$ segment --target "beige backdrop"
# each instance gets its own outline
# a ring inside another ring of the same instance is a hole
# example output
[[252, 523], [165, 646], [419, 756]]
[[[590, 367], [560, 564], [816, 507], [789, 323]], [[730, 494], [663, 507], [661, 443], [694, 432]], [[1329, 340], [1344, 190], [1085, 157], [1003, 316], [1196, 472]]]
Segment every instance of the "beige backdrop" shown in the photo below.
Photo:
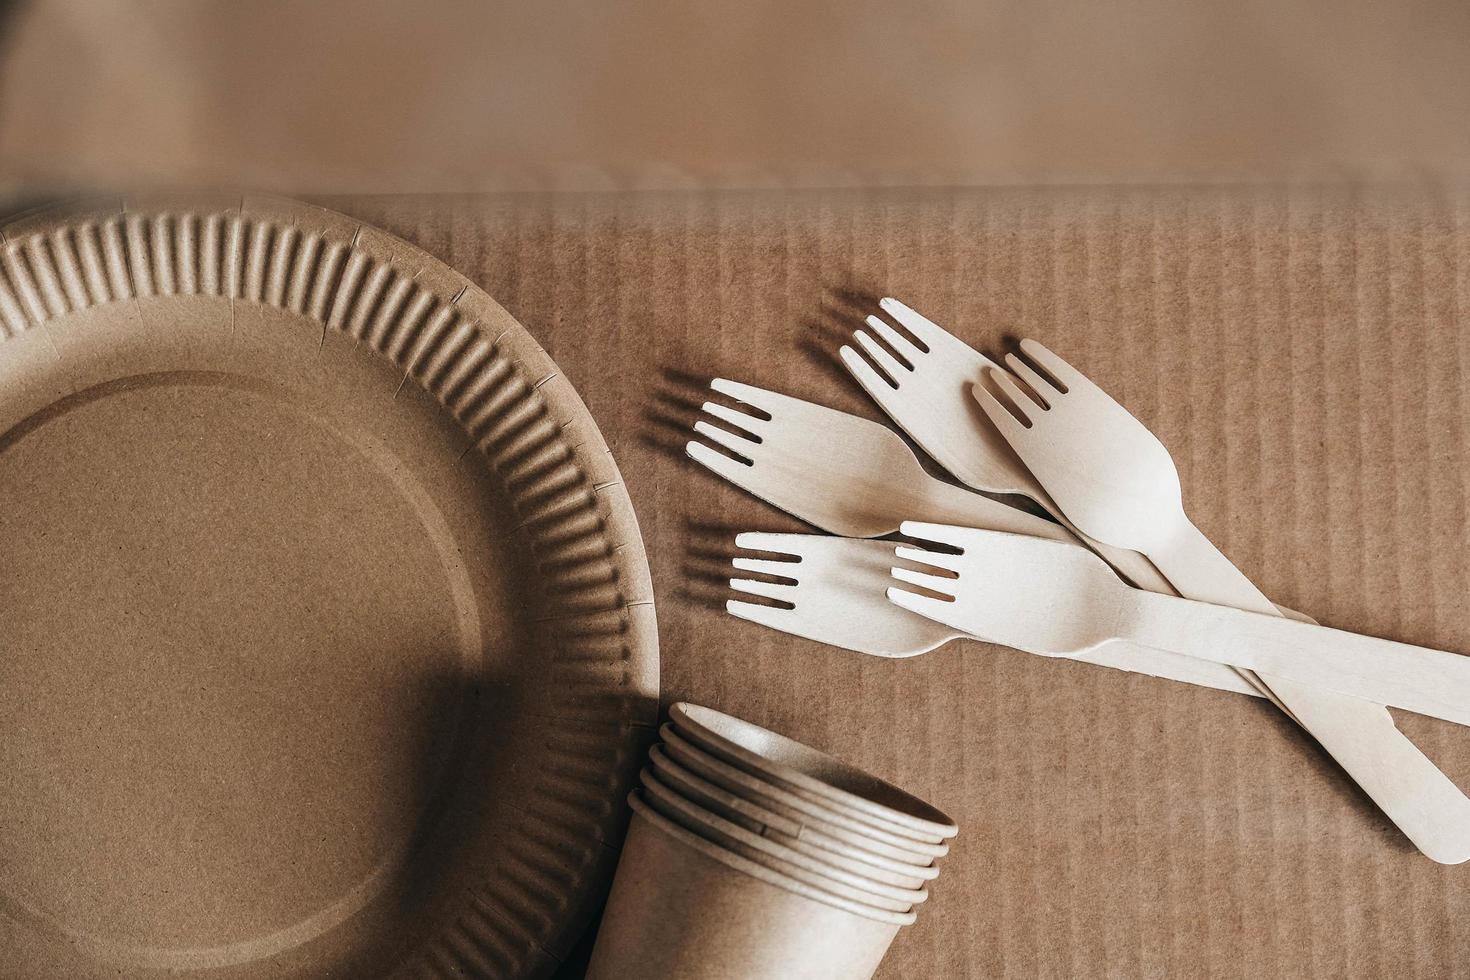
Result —
[[896, 2], [889, 0], [626, 0], [617, 3], [433, 2], [71, 0], [14, 6], [0, 53], [0, 177], [20, 182], [243, 184], [258, 188], [324, 192], [628, 186], [1091, 182], [1173, 179], [1394, 178], [1466, 173], [1470, 158], [1470, 5], [1460, 0], [1231, 0]]

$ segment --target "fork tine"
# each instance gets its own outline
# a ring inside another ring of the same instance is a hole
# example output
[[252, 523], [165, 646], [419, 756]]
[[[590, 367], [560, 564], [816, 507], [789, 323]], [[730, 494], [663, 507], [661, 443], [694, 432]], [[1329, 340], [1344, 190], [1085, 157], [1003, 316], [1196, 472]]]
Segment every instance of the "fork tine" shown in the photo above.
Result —
[[917, 586], [942, 595], [951, 596], [958, 580], [915, 571], [905, 568], [895, 566], [890, 569], [890, 575], [894, 578], [906, 583]]
[[1027, 423], [1033, 422], [1032, 413], [1041, 410], [1035, 397], [1027, 394], [1023, 391], [1012, 375], [1002, 369], [991, 369], [987, 374], [1006, 394]]
[[872, 315], [868, 315], [865, 320], [868, 326], [898, 354], [912, 365], [924, 352], [879, 317]]
[[702, 411], [719, 419], [743, 429], [753, 434], [757, 433], [759, 427], [765, 424], [764, 420], [755, 417], [713, 402], [705, 402], [702, 406]]
[[[1004, 403], [986, 386], [984, 377], [970, 386], [970, 392], [995, 427], [1013, 448], [1025, 438], [1030, 427], [1034, 423], [1027, 411], [1027, 405], [1035, 405], [1034, 400], [1021, 394], [1014, 381], [1002, 369], [989, 369], [985, 375], [1000, 387], [1009, 391]], [[1018, 414], [1024, 418], [1024, 422], [1017, 418]], [[1018, 399], [1021, 404], [1014, 404]]]
[[726, 611], [733, 616], [788, 633], [794, 610], [736, 600], [726, 600]]
[[1029, 338], [1021, 339], [1019, 346], [1029, 357], [1044, 368], [1064, 386], [1069, 390], [1079, 386], [1091, 386], [1091, 382], [1079, 371], [1058, 355], [1052, 352], [1039, 342]]
[[794, 602], [794, 593], [798, 586], [736, 578], [730, 580], [730, 587], [734, 590], [780, 601]]
[[1019, 446], [1025, 439], [1028, 433], [1027, 427], [1018, 421], [1013, 413], [1008, 409], [987, 389], [977, 383], [971, 386], [971, 393], [983, 411], [1008, 444], [1019, 451]]
[[914, 521], [904, 521], [900, 527], [900, 533], [905, 536], [938, 543], [954, 547], [963, 548], [959, 534], [963, 529], [947, 525]]
[[1062, 393], [1054, 384], [1045, 378], [1023, 359], [1012, 353], [1007, 353], [1004, 358], [1006, 367], [1014, 374], [1026, 382], [1038, 397], [1050, 407]]
[[715, 443], [733, 451], [748, 456], [751, 450], [758, 448], [758, 444], [752, 439], [740, 436], [699, 419], [694, 426], [695, 432]]
[[891, 378], [893, 387], [900, 386], [905, 375], [910, 374], [909, 369], [905, 367], [885, 349], [879, 345], [865, 332], [860, 330], [855, 332], [854, 338], [864, 350]]
[[711, 389], [734, 398], [759, 410], [775, 416], [785, 403], [796, 400], [768, 390], [722, 378], [716, 378], [710, 382]]
[[795, 580], [795, 572], [800, 568], [800, 563], [796, 562], [759, 559], [738, 556], [732, 559], [733, 566], [738, 570], [766, 574]]
[[894, 390], [894, 384], [884, 378], [860, 355], [852, 347], [844, 345], [839, 352], [841, 359], [848, 370], [868, 393], [877, 399], [882, 393]]
[[726, 480], [738, 486], [750, 477], [751, 466], [731, 458], [710, 448], [702, 443], [691, 441], [685, 447], [688, 456]]
[[880, 300], [880, 307], [900, 323], [931, 350], [937, 345], [953, 337], [947, 331], [895, 298], [887, 297]]
[[958, 572], [962, 565], [962, 556], [951, 555], [905, 546], [900, 546], [895, 549], [895, 554], [898, 558], [933, 567]]
[[793, 547], [800, 539], [811, 537], [811, 535], [766, 532], [740, 532], [735, 539], [735, 547], [746, 550], [778, 554], [790, 554], [800, 558], [800, 552]]
[[895, 605], [939, 622], [943, 622], [942, 617], [954, 610], [953, 603], [925, 596], [897, 587], [891, 587], [886, 590], [886, 598]]

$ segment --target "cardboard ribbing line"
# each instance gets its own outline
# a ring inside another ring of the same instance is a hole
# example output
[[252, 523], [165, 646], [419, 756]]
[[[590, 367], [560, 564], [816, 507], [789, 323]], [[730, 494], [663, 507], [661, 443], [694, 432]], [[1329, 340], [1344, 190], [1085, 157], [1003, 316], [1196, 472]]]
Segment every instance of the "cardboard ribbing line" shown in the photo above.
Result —
[[[1395, 189], [1180, 185], [751, 193], [364, 197], [330, 202], [444, 256], [503, 300], [574, 377], [617, 455], [639, 510], [659, 591], [665, 699], [706, 703], [831, 751], [939, 803], [966, 828], [925, 914], [894, 943], [880, 976], [1447, 977], [1470, 942], [1470, 876], [1422, 857], [1281, 714], [1258, 700], [983, 645], [955, 643], [927, 656], [892, 662], [832, 649], [728, 616], [728, 589], [698, 589], [689, 567], [728, 582], [736, 533], [812, 530], [691, 463], [682, 451], [710, 378], [729, 377], [878, 421], [882, 415], [835, 358], [882, 296], [899, 296], [975, 348], [996, 357], [1018, 336], [1033, 336], [1078, 365], [1155, 432], [1175, 457], [1196, 524], [1269, 595], [1334, 627], [1452, 650], [1470, 649], [1469, 587], [1470, 197], [1462, 186]], [[1461, 727], [1402, 713], [1398, 725], [1461, 786], [1470, 787], [1470, 746]]]
[[605, 884], [627, 819], [621, 802], [635, 777], [647, 729], [655, 722], [658, 664], [652, 590], [637, 524], [616, 467], [582, 402], [546, 354], [509, 314], [465, 279], [417, 249], [332, 212], [283, 200], [205, 198], [95, 204], [28, 215], [5, 226], [0, 281], [0, 362], [15, 339], [91, 307], [176, 296], [216, 297], [230, 303], [231, 330], [237, 303], [276, 308], [320, 323], [322, 345], [335, 332], [379, 354], [453, 416], [506, 495], [517, 520], [512, 535], [534, 562], [533, 602], [537, 652], [544, 654], [525, 715], [546, 721], [541, 758], [520, 806], [524, 818], [499, 847], [493, 878], [463, 895], [456, 914], [402, 971], [417, 976], [515, 976], [545, 973], [583, 931]]

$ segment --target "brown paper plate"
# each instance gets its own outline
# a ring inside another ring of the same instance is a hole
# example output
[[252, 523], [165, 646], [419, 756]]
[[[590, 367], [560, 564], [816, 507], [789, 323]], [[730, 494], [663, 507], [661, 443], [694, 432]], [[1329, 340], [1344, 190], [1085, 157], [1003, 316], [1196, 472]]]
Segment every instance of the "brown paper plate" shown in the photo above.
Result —
[[112, 203], [40, 213], [8, 224], [0, 252], [0, 781], [0, 977], [47, 978], [529, 976], [547, 973], [582, 931], [611, 877], [631, 789], [657, 713], [657, 651], [649, 573], [632, 509], [602, 437], [564, 375], [509, 314], [469, 282], [419, 250], [340, 215], [288, 201], [233, 198]]

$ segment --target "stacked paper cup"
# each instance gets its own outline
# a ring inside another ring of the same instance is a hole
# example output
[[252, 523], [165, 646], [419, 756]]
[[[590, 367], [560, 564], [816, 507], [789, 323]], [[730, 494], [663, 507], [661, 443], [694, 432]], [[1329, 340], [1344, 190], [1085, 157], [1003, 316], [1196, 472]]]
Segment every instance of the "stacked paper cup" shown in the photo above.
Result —
[[795, 741], [711, 709], [676, 703], [630, 801], [634, 815], [588, 973], [590, 979], [641, 976], [704, 978], [759, 977], [862, 978], [871, 976], [900, 928], [913, 922], [957, 827], [945, 814], [891, 785]]

